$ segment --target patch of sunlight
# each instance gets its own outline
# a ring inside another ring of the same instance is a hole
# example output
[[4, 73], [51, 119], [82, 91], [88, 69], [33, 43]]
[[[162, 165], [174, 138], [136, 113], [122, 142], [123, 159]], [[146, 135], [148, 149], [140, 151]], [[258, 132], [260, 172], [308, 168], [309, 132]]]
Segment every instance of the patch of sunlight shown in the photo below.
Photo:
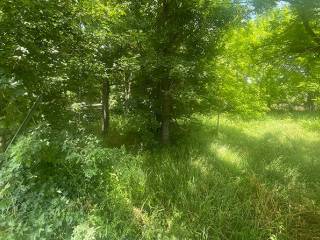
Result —
[[133, 207], [132, 212], [133, 210], [133, 215], [137, 222], [139, 222], [141, 224], [145, 225], [149, 225], [151, 221], [149, 217], [143, 210], [144, 209]]
[[209, 164], [208, 166], [207, 160], [200, 158], [196, 159], [191, 162], [192, 167], [193, 167], [198, 170], [199, 170], [202, 175], [207, 176], [210, 174], [211, 170], [211, 168]]
[[305, 140], [308, 142], [315, 141], [319, 139], [319, 134], [311, 131], [309, 131], [304, 128], [298, 123], [292, 120], [284, 119], [286, 120], [276, 120], [272, 120], [264, 121], [263, 122], [259, 121], [252, 122], [247, 124], [243, 127], [242, 131], [247, 135], [252, 137], [261, 138], [266, 135], [271, 134], [277, 138], [279, 143], [285, 143], [289, 141], [298, 139]]
[[245, 162], [244, 155], [230, 148], [230, 146], [226, 145], [216, 144], [218, 143], [212, 143], [210, 147], [211, 152], [215, 155], [217, 159], [223, 161], [227, 163], [231, 163], [234, 167], [235, 166], [239, 168], [242, 168]]

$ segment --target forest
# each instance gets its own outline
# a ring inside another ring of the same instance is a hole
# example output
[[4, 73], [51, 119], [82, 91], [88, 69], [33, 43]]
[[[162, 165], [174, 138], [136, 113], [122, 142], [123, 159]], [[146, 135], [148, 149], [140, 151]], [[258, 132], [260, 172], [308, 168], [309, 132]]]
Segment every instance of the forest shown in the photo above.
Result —
[[320, 0], [0, 0], [0, 239], [8, 240], [198, 240], [320, 240]]

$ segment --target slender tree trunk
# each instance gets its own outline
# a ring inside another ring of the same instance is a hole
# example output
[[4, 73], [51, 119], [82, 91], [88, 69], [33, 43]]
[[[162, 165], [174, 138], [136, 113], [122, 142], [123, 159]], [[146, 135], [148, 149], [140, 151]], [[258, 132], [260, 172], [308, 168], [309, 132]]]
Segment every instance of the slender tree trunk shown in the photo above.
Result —
[[109, 99], [110, 95], [110, 85], [108, 80], [104, 80], [102, 84], [101, 94], [102, 98], [102, 122], [101, 131], [103, 136], [106, 137], [109, 131], [110, 119]]
[[[170, 87], [171, 83], [169, 76], [169, 67], [164, 65], [163, 69], [164, 73], [160, 83], [160, 102], [161, 110], [160, 115], [161, 119], [161, 134], [160, 132], [161, 143], [164, 145], [168, 145], [170, 142], [170, 130], [171, 114], [172, 106], [171, 91]], [[165, 27], [168, 23], [170, 21], [168, 17], [169, 15], [169, 0], [162, 0], [162, 7], [161, 11], [162, 11], [159, 15], [158, 23], [162, 30], [160, 31], [166, 32]], [[169, 43], [161, 49], [163, 57], [167, 57], [171, 55], [171, 50], [174, 45], [175, 40], [175, 36], [167, 36], [169, 40]]]
[[131, 95], [132, 73], [130, 73], [128, 77], [124, 79], [126, 83], [125, 90], [125, 111], [128, 115], [129, 112]]
[[168, 90], [162, 90], [162, 97], [161, 102], [162, 100], [161, 115], [161, 143], [164, 145], [166, 145], [170, 143], [170, 108], [171, 104], [169, 92]]

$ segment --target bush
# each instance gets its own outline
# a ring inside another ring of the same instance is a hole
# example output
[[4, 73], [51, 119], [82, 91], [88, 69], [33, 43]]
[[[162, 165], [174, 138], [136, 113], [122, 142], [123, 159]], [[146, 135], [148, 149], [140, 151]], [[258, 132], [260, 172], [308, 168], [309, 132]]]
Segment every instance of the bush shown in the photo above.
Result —
[[125, 237], [130, 239], [139, 235], [137, 223], [134, 218], [133, 211], [135, 199], [141, 199], [144, 193], [144, 176], [139, 166], [139, 161], [135, 160], [123, 149], [110, 149], [101, 147], [98, 139], [92, 136], [85, 136], [80, 133], [56, 132], [47, 125], [42, 125], [27, 135], [19, 139], [17, 143], [11, 150], [0, 172], [0, 239], [119, 239]]

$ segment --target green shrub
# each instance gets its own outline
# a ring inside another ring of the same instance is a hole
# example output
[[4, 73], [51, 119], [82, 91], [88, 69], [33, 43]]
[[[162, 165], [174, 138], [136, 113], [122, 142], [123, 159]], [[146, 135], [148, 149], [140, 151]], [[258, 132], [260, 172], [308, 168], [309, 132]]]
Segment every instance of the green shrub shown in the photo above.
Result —
[[[113, 149], [103, 148], [96, 137], [82, 135], [81, 133], [57, 132], [46, 125], [42, 125], [27, 135], [20, 138], [17, 143], [12, 149], [0, 172], [0, 239], [120, 239], [139, 235], [132, 210], [134, 199], [139, 199], [144, 193], [144, 177], [138, 165], [138, 161], [133, 161], [133, 157], [123, 149]], [[83, 234], [87, 237], [82, 238]]]

